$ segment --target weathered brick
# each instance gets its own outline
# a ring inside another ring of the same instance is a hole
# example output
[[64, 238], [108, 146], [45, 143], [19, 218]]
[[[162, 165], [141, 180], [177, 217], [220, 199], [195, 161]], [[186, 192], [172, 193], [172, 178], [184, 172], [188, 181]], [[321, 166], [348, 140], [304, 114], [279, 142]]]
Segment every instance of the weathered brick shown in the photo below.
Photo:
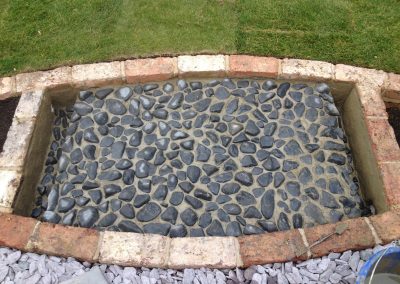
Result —
[[185, 77], [196, 76], [217, 76], [217, 77], [226, 75], [227, 68], [224, 55], [199, 55], [195, 56], [178, 56], [178, 70], [179, 76]]
[[71, 83], [71, 67], [61, 67], [56, 69], [47, 71], [41, 71], [29, 73], [21, 73], [16, 76], [16, 87], [18, 93], [25, 92], [32, 90], [55, 89], [60, 89], [70, 85]]
[[243, 262], [243, 266], [246, 267], [253, 265], [290, 261], [300, 259], [297, 255], [308, 251], [304, 244], [301, 236], [298, 230], [291, 230], [287, 231], [272, 233], [268, 233], [256, 235], [243, 236], [239, 237], [240, 251], [241, 258]]
[[389, 73], [388, 76], [387, 82], [384, 87], [383, 90], [383, 94], [384, 98], [391, 99], [399, 101], [400, 99], [400, 74]]
[[102, 86], [110, 84], [119, 84], [125, 82], [125, 71], [124, 62], [114, 61], [115, 62], [104, 63], [100, 63], [81, 65], [77, 65], [72, 67], [72, 84], [77, 87], [95, 87]]
[[228, 75], [236, 77], [266, 77], [275, 78], [278, 76], [280, 61], [281, 60], [276, 58], [270, 57], [262, 57], [242, 55], [230, 55], [229, 58], [229, 64]]
[[334, 76], [334, 65], [330, 63], [320, 61], [316, 61], [295, 59], [283, 59], [281, 62], [281, 71], [279, 77], [283, 79], [306, 80], [318, 81], [325, 80], [332, 80]]
[[392, 208], [400, 205], [400, 160], [399, 162], [379, 163], [380, 176], [381, 176], [383, 182], [387, 204], [389, 208]]
[[395, 240], [400, 240], [400, 210], [392, 210], [381, 214], [370, 217], [369, 218], [378, 236], [385, 244]]
[[25, 158], [28, 151], [29, 145], [32, 135], [35, 123], [35, 119], [26, 120], [19, 123], [15, 118], [7, 134], [7, 138], [3, 147], [3, 152], [0, 153], [0, 169], [10, 169], [21, 170], [21, 169], [25, 162]]
[[3, 100], [15, 95], [16, 91], [15, 77], [2, 77], [4, 78], [0, 78], [0, 100]]
[[35, 252], [44, 254], [55, 255], [65, 257], [73, 257], [81, 260], [93, 262], [97, 261], [96, 254], [98, 248], [100, 232], [93, 229], [80, 228], [68, 226], [57, 225], [48, 223], [41, 223], [35, 235], [31, 240], [29, 244], [29, 249]]
[[10, 171], [6, 170], [0, 170], [0, 206], [1, 206], [5, 208], [12, 208], [13, 203], [21, 183], [21, 173], [17, 171], [13, 170]]
[[25, 92], [21, 94], [21, 96], [17, 107], [15, 111], [14, 117], [19, 121], [23, 121], [21, 120], [36, 118], [44, 95], [42, 90], [37, 90], [35, 91]]
[[386, 111], [386, 107], [381, 95], [381, 88], [375, 85], [371, 85], [360, 83], [356, 83], [356, 90], [360, 100], [364, 115], [364, 116], [368, 116], [381, 117], [385, 118], [388, 116]]
[[[331, 252], [342, 252], [348, 250], [359, 250], [372, 247], [376, 244], [372, 233], [368, 225], [362, 217], [341, 222], [347, 224], [347, 229], [340, 235], [335, 234], [323, 242], [311, 248], [312, 257], [320, 257], [328, 254]], [[310, 246], [316, 241], [330, 233], [335, 231], [336, 226], [341, 223], [337, 223], [335, 224], [320, 225], [310, 228], [304, 229], [308, 243]]]
[[167, 80], [176, 76], [178, 72], [177, 65], [177, 58], [159, 57], [160, 58], [139, 59], [133, 60], [129, 60], [125, 62], [125, 73], [126, 79], [128, 83], [146, 82], [153, 81], [158, 81]]
[[367, 118], [366, 121], [368, 131], [372, 148], [377, 161], [380, 162], [396, 161], [400, 161], [400, 150], [398, 145], [396, 141], [394, 132], [387, 119], [373, 118]]
[[100, 248], [100, 253], [99, 260], [101, 263], [116, 264], [127, 266], [144, 266], [161, 268], [166, 267], [167, 263], [170, 239], [167, 237], [156, 235], [145, 235], [141, 234], [105, 231], [104, 233]]
[[175, 238], [171, 239], [170, 252], [168, 267], [175, 269], [180, 269], [189, 267], [194, 268], [206, 267], [211, 268], [233, 268], [237, 266], [237, 262], [239, 255], [237, 239], [232, 237], [203, 237], [197, 238], [193, 242], [193, 238]]
[[21, 250], [25, 249], [30, 237], [31, 236], [38, 221], [34, 219], [10, 214], [0, 214], [0, 246], [9, 247]]
[[365, 85], [374, 85], [380, 87], [384, 84], [387, 78], [387, 73], [380, 70], [370, 69], [340, 64], [335, 65], [335, 81], [347, 82], [362, 83]]

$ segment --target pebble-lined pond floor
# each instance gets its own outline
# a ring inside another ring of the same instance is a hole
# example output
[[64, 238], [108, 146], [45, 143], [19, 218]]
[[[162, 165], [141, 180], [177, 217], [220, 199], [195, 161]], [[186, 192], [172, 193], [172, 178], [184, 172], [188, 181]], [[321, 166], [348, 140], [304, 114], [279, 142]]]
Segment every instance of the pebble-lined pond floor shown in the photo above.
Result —
[[192, 236], [234, 236], [305, 227], [361, 216], [369, 213], [359, 194], [359, 185], [338, 110], [326, 84], [311, 85], [267, 80], [223, 80], [191, 81], [180, 80], [158, 83], [81, 91], [75, 104], [70, 107], [56, 109], [49, 150], [32, 215], [49, 222], [78, 226], [104, 228], [108, 230], [154, 233], [175, 237]]

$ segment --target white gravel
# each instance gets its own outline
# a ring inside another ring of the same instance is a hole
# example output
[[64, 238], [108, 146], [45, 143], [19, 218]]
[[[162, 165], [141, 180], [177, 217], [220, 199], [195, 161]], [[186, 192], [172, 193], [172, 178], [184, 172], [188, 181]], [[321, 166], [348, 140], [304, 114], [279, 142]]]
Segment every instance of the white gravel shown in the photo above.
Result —
[[325, 257], [313, 259], [297, 263], [291, 262], [252, 266], [244, 270], [236, 268], [232, 270], [226, 269], [221, 270], [213, 269], [187, 269], [180, 271], [169, 269], [159, 269], [124, 267], [116, 265], [103, 265], [77, 261], [73, 258], [62, 258], [31, 253], [23, 253], [17, 250], [6, 248], [0, 248], [0, 283], [22, 283], [27, 284], [42, 283], [46, 284], [62, 282], [80, 275], [90, 270], [95, 266], [98, 266], [110, 283], [141, 283], [145, 284], [168, 283], [206, 283], [212, 284], [227, 283], [277, 284], [318, 283], [354, 283], [358, 273], [365, 262], [373, 253], [392, 245], [384, 246], [378, 246], [374, 248], [361, 251], [347, 251], [341, 254], [337, 253], [332, 253]]

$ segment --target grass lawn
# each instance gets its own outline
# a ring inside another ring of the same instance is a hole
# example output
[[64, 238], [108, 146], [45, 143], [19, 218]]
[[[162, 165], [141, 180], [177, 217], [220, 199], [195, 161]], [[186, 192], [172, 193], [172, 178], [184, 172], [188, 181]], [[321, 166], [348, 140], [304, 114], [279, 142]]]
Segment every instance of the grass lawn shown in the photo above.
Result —
[[79, 0], [31, 0], [0, 0], [0, 76], [35, 70], [52, 68], [57, 66], [155, 55], [199, 53], [237, 53], [311, 59], [362, 66], [400, 73], [400, 0], [214, 0]]

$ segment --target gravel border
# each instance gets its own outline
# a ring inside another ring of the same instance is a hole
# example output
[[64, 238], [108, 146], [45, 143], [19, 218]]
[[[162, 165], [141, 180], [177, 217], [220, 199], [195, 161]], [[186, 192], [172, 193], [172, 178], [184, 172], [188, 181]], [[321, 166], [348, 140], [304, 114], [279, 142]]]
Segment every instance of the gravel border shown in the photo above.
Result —
[[295, 263], [291, 262], [252, 266], [244, 270], [237, 268], [232, 270], [226, 269], [221, 270], [204, 268], [178, 270], [168, 269], [123, 267], [116, 265], [93, 264], [86, 262], [80, 262], [71, 257], [65, 258], [29, 253], [22, 253], [21, 251], [7, 248], [0, 248], [0, 283], [22, 283], [26, 284], [45, 283], [60, 283], [78, 276], [98, 266], [110, 283], [141, 283], [145, 284], [168, 283], [216, 283], [250, 283], [255, 284], [268, 283], [289, 284], [296, 283], [355, 283], [358, 272], [371, 255], [394, 244], [390, 244], [360, 251], [347, 251], [343, 253], [332, 253], [325, 257], [312, 259], [303, 262]]

